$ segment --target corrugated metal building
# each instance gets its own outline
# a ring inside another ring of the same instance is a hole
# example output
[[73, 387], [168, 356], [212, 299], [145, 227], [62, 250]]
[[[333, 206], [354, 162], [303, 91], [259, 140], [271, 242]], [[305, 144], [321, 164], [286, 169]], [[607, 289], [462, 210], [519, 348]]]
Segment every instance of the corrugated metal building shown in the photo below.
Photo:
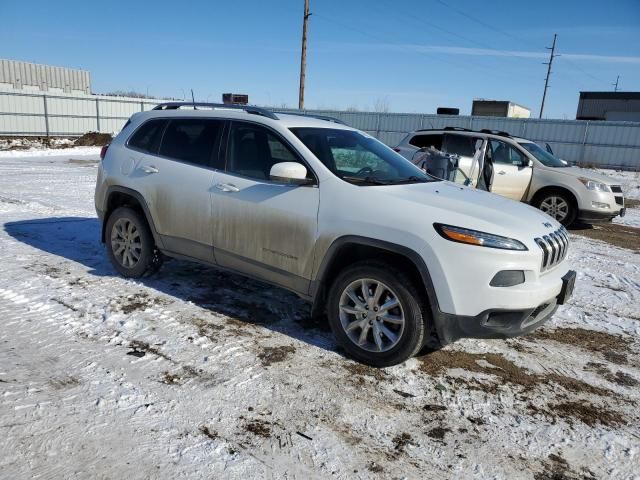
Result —
[[576, 117], [577, 120], [598, 120], [621, 121], [640, 121], [640, 92], [580, 92], [579, 102]]
[[88, 71], [47, 65], [43, 65], [19, 61], [0, 59], [0, 89], [7, 90], [18, 90], [30, 92], [35, 91], [43, 91], [52, 93], [85, 94], [91, 94], [90, 75]]

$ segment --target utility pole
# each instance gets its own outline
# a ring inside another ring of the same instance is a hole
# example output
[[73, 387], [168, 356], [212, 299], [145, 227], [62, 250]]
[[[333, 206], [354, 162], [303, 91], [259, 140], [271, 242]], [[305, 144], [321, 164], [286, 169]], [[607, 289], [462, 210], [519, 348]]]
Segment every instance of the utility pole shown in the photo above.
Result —
[[308, 26], [308, 19], [311, 14], [309, 11], [309, 0], [304, 0], [304, 10], [303, 25], [302, 40], [301, 57], [300, 72], [299, 95], [299, 100], [298, 107], [300, 110], [304, 109], [304, 93], [305, 87], [306, 65], [307, 34]]
[[542, 118], [546, 97], [548, 86], [549, 79], [551, 72], [552, 65], [553, 59], [559, 55], [555, 55], [555, 48], [556, 44], [557, 34], [554, 34], [554, 37], [552, 47], [547, 47], [550, 51], [550, 55], [549, 62], [545, 62], [542, 64], [548, 65], [547, 75], [546, 76], [543, 96], [539, 116], [539, 118]]
[[618, 85], [620, 76], [618, 75], [615, 83], [611, 85], [615, 86], [614, 87], [614, 92], [617, 92], [618, 90]]

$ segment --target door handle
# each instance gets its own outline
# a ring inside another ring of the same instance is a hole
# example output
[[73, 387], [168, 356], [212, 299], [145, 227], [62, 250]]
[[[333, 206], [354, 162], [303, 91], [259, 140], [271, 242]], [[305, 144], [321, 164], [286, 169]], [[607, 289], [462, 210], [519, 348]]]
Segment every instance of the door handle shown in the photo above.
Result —
[[157, 173], [159, 172], [158, 168], [152, 165], [145, 165], [141, 167], [141, 169], [144, 173], [151, 174]]
[[238, 192], [239, 188], [232, 184], [228, 183], [222, 183], [220, 184], [216, 184], [215, 187], [220, 190], [224, 192]]
[[503, 170], [502, 170], [497, 173], [500, 175], [504, 175], [507, 173]]

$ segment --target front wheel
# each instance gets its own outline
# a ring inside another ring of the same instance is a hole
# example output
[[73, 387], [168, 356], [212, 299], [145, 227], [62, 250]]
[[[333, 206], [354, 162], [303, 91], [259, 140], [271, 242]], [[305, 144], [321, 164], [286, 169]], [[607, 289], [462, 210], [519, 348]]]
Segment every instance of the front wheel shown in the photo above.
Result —
[[423, 300], [425, 298], [404, 273], [388, 265], [376, 262], [362, 262], [350, 266], [338, 275], [329, 292], [327, 309], [330, 325], [338, 343], [354, 359], [376, 367], [392, 366], [403, 362], [417, 353], [423, 344], [429, 316], [428, 309]]
[[571, 198], [566, 194], [562, 192], [548, 192], [538, 197], [535, 206], [545, 213], [547, 214], [566, 227], [567, 227], [573, 223], [577, 214], [576, 208]]

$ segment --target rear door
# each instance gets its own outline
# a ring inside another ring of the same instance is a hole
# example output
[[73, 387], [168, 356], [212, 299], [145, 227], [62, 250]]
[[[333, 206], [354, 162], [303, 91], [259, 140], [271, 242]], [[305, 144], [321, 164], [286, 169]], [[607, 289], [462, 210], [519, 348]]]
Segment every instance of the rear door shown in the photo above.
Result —
[[[212, 191], [212, 226], [215, 257], [218, 264], [283, 286], [304, 293], [308, 291], [313, 261], [313, 250], [317, 235], [317, 218], [319, 203], [319, 188], [308, 165], [303, 161], [285, 139], [276, 132], [262, 125], [234, 120], [230, 125], [226, 148], [226, 171], [216, 173], [216, 182]], [[314, 180], [314, 185], [297, 186], [273, 181], [268, 177], [271, 167], [278, 162], [299, 162], [307, 167], [309, 178]]]
[[494, 169], [493, 182], [491, 189], [492, 192], [512, 199], [520, 201], [524, 198], [532, 178], [532, 168], [528, 164], [528, 158], [516, 148], [506, 142], [492, 138], [489, 142], [489, 146]]
[[213, 261], [213, 244], [211, 210], [211, 188], [214, 182], [214, 169], [218, 160], [220, 140], [224, 123], [220, 120], [208, 118], [171, 118], [164, 121], [164, 128], [157, 150], [145, 154], [141, 157], [133, 174], [137, 177], [136, 188], [143, 194], [153, 218], [156, 229], [166, 250], [201, 260]]

